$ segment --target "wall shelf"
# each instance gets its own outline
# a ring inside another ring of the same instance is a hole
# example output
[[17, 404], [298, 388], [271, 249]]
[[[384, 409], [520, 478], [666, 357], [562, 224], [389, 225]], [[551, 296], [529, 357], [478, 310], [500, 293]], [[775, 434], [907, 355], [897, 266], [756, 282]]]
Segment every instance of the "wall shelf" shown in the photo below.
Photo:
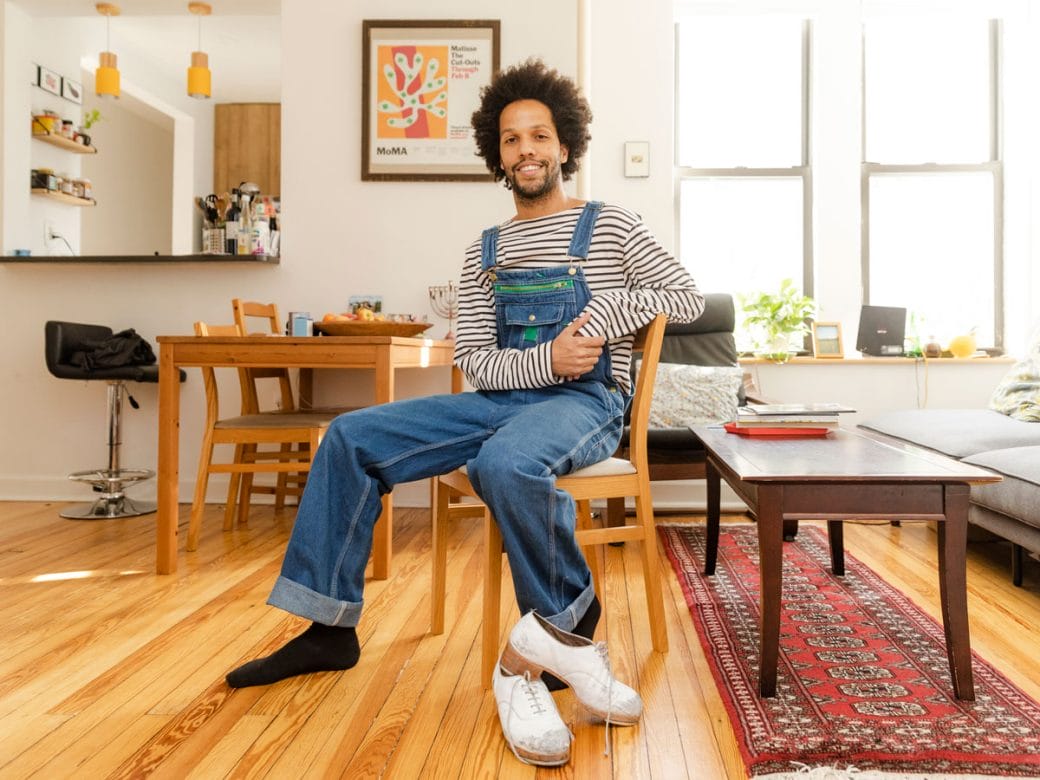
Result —
[[98, 150], [94, 146], [81, 144], [63, 136], [52, 133], [32, 133], [33, 138], [59, 147], [68, 151], [79, 154], [97, 154]]
[[74, 256], [70, 255], [48, 256], [8, 256], [0, 257], [0, 264], [16, 265], [35, 264], [53, 264], [74, 265], [97, 264], [129, 264], [146, 265], [191, 263], [215, 265], [224, 265], [228, 263], [258, 265], [278, 265], [281, 257], [262, 255], [199, 255], [138, 255], [116, 256]]
[[40, 188], [32, 188], [30, 192], [34, 195], [54, 200], [69, 205], [81, 207], [92, 207], [96, 205], [96, 201], [92, 199], [81, 198], [61, 192], [58, 192]]

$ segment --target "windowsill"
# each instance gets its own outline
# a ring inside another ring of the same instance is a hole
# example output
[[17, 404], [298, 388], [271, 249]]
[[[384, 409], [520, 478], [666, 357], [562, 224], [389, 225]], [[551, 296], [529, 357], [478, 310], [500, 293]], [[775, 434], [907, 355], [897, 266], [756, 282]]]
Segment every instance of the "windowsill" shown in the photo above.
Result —
[[843, 358], [818, 358], [806, 356], [795, 357], [783, 364], [779, 364], [765, 358], [747, 357], [739, 358], [739, 365], [888, 365], [892, 366], [920, 364], [933, 365], [956, 365], [979, 364], [986, 365], [1015, 363], [1018, 359], [1008, 355], [996, 357], [945, 358], [878, 357], [857, 355]]

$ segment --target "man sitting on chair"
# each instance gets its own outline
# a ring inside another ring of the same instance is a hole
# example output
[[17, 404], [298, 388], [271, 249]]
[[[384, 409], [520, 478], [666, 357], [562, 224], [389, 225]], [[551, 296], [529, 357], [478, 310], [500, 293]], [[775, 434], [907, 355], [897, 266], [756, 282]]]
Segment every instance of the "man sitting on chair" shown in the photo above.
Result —
[[[336, 418], [316, 453], [282, 568], [268, 603], [314, 621], [309, 629], [270, 656], [247, 663], [226, 676], [231, 687], [267, 684], [295, 675], [354, 667], [361, 654], [355, 628], [361, 616], [364, 574], [382, 498], [395, 484], [436, 476], [466, 465], [469, 478], [500, 528], [523, 620], [514, 630], [509, 649], [512, 668], [496, 667], [494, 688], [510, 747], [526, 761], [563, 764], [569, 754], [569, 737], [543, 681], [518, 668], [540, 652], [576, 653], [589, 645], [600, 614], [588, 567], [575, 539], [576, 507], [570, 495], [554, 486], [556, 477], [608, 458], [619, 444], [629, 394], [633, 334], [662, 311], [675, 321], [690, 322], [700, 315], [704, 301], [689, 273], [657, 242], [636, 214], [617, 206], [569, 197], [562, 183], [573, 175], [589, 141], [590, 108], [573, 82], [535, 60], [496, 74], [473, 117], [477, 146], [490, 171], [512, 192], [516, 215], [487, 231], [468, 248], [461, 275], [455, 360], [477, 392], [416, 398], [363, 409]], [[598, 694], [575, 686], [576, 696], [598, 697], [593, 708], [615, 715], [611, 722], [634, 723], [642, 707], [637, 693], [613, 678], [603, 657], [580, 672], [599, 682]]]

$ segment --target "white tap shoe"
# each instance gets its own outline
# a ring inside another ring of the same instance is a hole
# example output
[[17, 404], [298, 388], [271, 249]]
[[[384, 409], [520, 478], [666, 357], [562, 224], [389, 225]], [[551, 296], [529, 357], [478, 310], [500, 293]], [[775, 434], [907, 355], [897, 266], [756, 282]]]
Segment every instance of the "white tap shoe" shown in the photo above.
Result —
[[513, 628], [500, 662], [505, 667], [515, 672], [529, 672], [531, 678], [536, 679], [544, 669], [565, 682], [572, 688], [578, 700], [592, 713], [610, 724], [619, 725], [633, 725], [639, 720], [642, 710], [642, 700], [635, 690], [614, 678], [611, 669], [606, 645], [559, 629], [534, 612], [528, 612]]
[[559, 766], [569, 761], [572, 736], [562, 719], [551, 695], [543, 682], [527, 673], [510, 674], [497, 664], [493, 673], [493, 690], [504, 735], [513, 753], [523, 762], [543, 766]]

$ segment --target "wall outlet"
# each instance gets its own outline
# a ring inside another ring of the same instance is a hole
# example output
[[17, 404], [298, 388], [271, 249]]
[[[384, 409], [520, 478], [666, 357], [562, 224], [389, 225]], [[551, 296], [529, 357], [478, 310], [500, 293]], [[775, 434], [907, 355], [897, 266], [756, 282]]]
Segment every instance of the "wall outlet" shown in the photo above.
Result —
[[44, 221], [44, 241], [45, 243], [49, 242], [57, 236], [56, 229], [53, 222], [49, 221]]

